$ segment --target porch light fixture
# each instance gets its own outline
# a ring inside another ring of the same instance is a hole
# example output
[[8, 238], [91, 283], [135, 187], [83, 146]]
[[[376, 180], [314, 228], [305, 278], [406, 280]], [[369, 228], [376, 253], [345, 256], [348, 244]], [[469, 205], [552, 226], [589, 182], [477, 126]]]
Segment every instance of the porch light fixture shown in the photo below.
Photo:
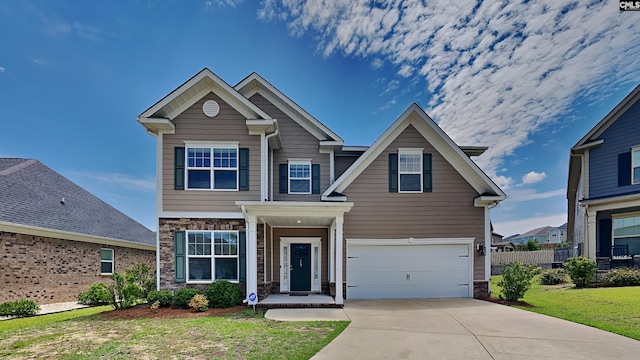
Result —
[[486, 254], [486, 249], [484, 244], [480, 243], [481, 244], [477, 244], [477, 249], [480, 256], [485, 256]]
[[297, 220], [296, 223], [299, 224], [303, 221], [301, 220]]

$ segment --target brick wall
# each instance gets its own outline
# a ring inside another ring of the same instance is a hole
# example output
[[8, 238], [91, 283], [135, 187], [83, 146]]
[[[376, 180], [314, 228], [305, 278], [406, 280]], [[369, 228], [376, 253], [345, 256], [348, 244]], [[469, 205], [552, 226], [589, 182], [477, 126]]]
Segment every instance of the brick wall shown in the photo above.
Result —
[[35, 300], [40, 304], [75, 301], [77, 294], [88, 289], [90, 285], [99, 282], [110, 282], [108, 276], [100, 275], [100, 249], [105, 248], [114, 249], [114, 271], [121, 272], [137, 263], [145, 263], [155, 270], [155, 250], [142, 250], [123, 247], [102, 245], [84, 242], [4, 232], [0, 232], [0, 303], [22, 299], [30, 299]]

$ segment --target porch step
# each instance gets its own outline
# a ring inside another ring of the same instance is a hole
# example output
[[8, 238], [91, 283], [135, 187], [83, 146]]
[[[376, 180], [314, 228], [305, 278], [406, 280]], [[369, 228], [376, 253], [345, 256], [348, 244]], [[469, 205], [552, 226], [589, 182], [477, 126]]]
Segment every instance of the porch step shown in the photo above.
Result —
[[342, 308], [343, 305], [336, 304], [334, 298], [326, 294], [319, 294], [309, 293], [304, 296], [290, 296], [290, 294], [272, 294], [260, 300], [256, 306], [256, 307], [269, 309], [276, 308]]

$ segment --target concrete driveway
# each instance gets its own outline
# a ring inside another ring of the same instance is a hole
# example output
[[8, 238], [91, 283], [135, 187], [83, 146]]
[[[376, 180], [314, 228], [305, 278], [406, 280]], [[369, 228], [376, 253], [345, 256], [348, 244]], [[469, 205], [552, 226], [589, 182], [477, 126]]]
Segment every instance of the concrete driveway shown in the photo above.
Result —
[[640, 342], [621, 336], [586, 326], [501, 305], [473, 299], [432, 299], [426, 300], [352, 300], [345, 303], [344, 310], [352, 322], [343, 333], [311, 359], [537, 359], [596, 359], [635, 360], [640, 359]]

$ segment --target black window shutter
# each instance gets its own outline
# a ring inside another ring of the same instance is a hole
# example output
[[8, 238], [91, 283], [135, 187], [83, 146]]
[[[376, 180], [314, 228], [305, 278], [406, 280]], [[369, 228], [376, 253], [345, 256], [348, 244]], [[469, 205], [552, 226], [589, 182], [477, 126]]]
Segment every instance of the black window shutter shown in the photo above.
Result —
[[622, 186], [631, 185], [631, 152], [624, 153], [618, 154], [618, 186]]
[[239, 148], [239, 191], [249, 191], [249, 148]]
[[606, 257], [611, 257], [612, 239], [612, 218], [607, 219], [602, 219], [598, 220], [598, 232], [599, 252], [599, 256]]
[[184, 190], [185, 188], [185, 147], [174, 147], [174, 190]]
[[432, 192], [432, 154], [423, 154], [423, 192]]
[[288, 164], [280, 164], [279, 167], [279, 193], [288, 193]]
[[312, 194], [320, 194], [320, 164], [312, 164]]
[[185, 240], [185, 235], [186, 235], [184, 231], [174, 231], [174, 265], [175, 269], [174, 276], [175, 282], [186, 282], [186, 263]]
[[398, 192], [398, 153], [389, 153], [389, 175], [388, 173], [389, 181], [389, 192]]
[[246, 232], [240, 232], [239, 235], [239, 282], [246, 282]]

